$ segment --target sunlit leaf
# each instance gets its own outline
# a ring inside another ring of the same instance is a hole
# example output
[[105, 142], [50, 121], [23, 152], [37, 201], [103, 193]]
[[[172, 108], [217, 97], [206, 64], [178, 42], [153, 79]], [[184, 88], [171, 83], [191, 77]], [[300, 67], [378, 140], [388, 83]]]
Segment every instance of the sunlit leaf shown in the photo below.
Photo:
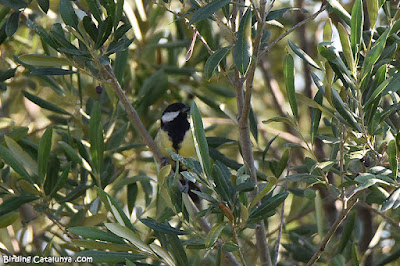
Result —
[[26, 98], [39, 106], [43, 108], [60, 114], [67, 115], [73, 115], [58, 106], [43, 99], [39, 97], [29, 93], [26, 91], [22, 91], [22, 92]]
[[294, 78], [295, 74], [294, 63], [293, 57], [289, 54], [285, 56], [283, 67], [283, 72], [285, 80], [286, 89], [287, 95], [292, 111], [293, 114], [296, 119], [298, 119], [298, 109], [295, 92], [295, 82]]
[[72, 5], [72, 1], [68, 0], [60, 0], [60, 7], [59, 9], [61, 17], [66, 25], [72, 26], [73, 27], [77, 29], [79, 21], [74, 9]]
[[354, 54], [357, 54], [360, 49], [361, 43], [364, 18], [362, 1], [360, 0], [355, 0], [354, 4], [353, 5], [351, 17], [351, 33], [350, 37], [351, 47]]
[[12, 212], [16, 210], [22, 205], [33, 201], [40, 198], [38, 197], [40, 196], [32, 195], [20, 195], [22, 196], [18, 196], [5, 199], [0, 205], [0, 216], [1, 216], [10, 212]]
[[211, 176], [211, 167], [208, 148], [207, 139], [206, 139], [200, 112], [195, 102], [193, 100], [190, 110], [191, 126], [191, 130], [193, 135], [196, 152], [200, 162], [203, 170], [208, 178], [212, 177]]
[[192, 16], [189, 22], [189, 26], [190, 25], [205, 19], [209, 17], [222, 8], [231, 2], [231, 0], [216, 0], [196, 10]]
[[241, 19], [234, 48], [233, 49], [233, 56], [234, 62], [239, 72], [243, 75], [247, 73], [250, 63], [250, 43], [248, 39], [247, 29], [250, 27], [250, 20], [252, 12], [251, 13], [251, 8], [248, 8], [245, 14]]
[[211, 78], [214, 71], [222, 60], [223, 60], [232, 47], [230, 46], [226, 47], [224, 47], [219, 49], [216, 51], [211, 55], [209, 57], [206, 62], [204, 66], [204, 75], [206, 79], [210, 79]]
[[311, 66], [319, 70], [321, 70], [321, 69], [317, 63], [307, 54], [300, 48], [295, 44], [289, 40], [288, 42], [290, 47], [293, 51], [295, 53], [301, 58], [305, 61]]

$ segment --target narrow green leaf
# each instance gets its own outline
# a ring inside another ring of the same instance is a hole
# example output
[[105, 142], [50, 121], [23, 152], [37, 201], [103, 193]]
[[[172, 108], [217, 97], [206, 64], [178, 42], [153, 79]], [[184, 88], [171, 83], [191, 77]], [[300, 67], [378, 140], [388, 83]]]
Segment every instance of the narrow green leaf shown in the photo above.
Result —
[[117, 41], [112, 42], [108, 47], [107, 51], [107, 55], [109, 55], [126, 50], [134, 40], [134, 38], [129, 39], [124, 36]]
[[396, 144], [396, 145], [398, 152], [400, 149], [400, 132], [398, 133], [397, 134], [395, 138]]
[[371, 50], [367, 54], [363, 64], [362, 73], [362, 81], [367, 77], [372, 70], [375, 64], [381, 55], [385, 47], [387, 38], [388, 36], [389, 30], [386, 30], [379, 38], [374, 45]]
[[107, 17], [105, 20], [100, 23], [99, 24], [99, 32], [98, 37], [95, 44], [95, 49], [99, 49], [110, 36], [111, 33], [113, 28], [113, 24], [112, 17]]
[[400, 203], [400, 187], [399, 187], [395, 189], [385, 201], [382, 205], [381, 210], [381, 211], [385, 211], [392, 208], [395, 208], [394, 204], [397, 208], [398, 207]]
[[0, 228], [5, 228], [10, 225], [14, 223], [19, 217], [20, 215], [19, 211], [13, 211], [6, 213], [7, 214], [0, 215], [1, 219], [0, 220]]
[[52, 127], [48, 127], [42, 136], [39, 142], [38, 157], [37, 159], [38, 163], [38, 172], [40, 183], [43, 184], [45, 179], [45, 176], [47, 171], [48, 163], [48, 159], [50, 155], [52, 140]]
[[231, 2], [231, 0], [216, 0], [196, 10], [193, 15], [189, 21], [189, 25], [190, 25], [205, 19], [209, 17], [222, 8]]
[[138, 219], [148, 227], [154, 230], [155, 231], [167, 234], [180, 235], [185, 235], [190, 233], [173, 227], [167, 224], [161, 223], [153, 219], [149, 218]]
[[100, 23], [102, 21], [103, 13], [100, 5], [98, 1], [99, 0], [86, 0], [87, 3], [89, 7], [89, 9], [93, 15], [96, 20]]
[[294, 62], [293, 57], [289, 54], [285, 56], [283, 67], [283, 72], [285, 80], [286, 89], [287, 95], [292, 111], [293, 114], [296, 119], [298, 119], [298, 109], [295, 92], [294, 73], [295, 72], [294, 67]]
[[[114, 216], [114, 217], [118, 216], [122, 218], [124, 225], [131, 230], [133, 231], [137, 230], [135, 228], [130, 221], [130, 220], [124, 212], [121, 207], [115, 199], [110, 195], [103, 190], [97, 187], [95, 187], [99, 197], [106, 207], [108, 211], [112, 212]], [[118, 213], [115, 212], [116, 209]]]
[[351, 16], [351, 33], [350, 38], [351, 46], [352, 50], [355, 55], [360, 51], [361, 45], [363, 25], [364, 20], [363, 9], [362, 0], [355, 0], [354, 4], [353, 5]]
[[210, 162], [209, 151], [207, 141], [204, 130], [201, 116], [200, 112], [194, 100], [190, 109], [191, 126], [191, 130], [193, 135], [196, 152], [203, 170], [206, 175], [208, 179], [211, 179], [211, 166]]
[[0, 0], [0, 3], [6, 6], [15, 10], [19, 10], [28, 7], [28, 3], [26, 1], [22, 0]]
[[12, 36], [17, 30], [19, 26], [20, 15], [20, 11], [12, 12], [8, 19], [6, 23], [5, 32], [8, 37]]
[[37, 0], [38, 3], [43, 12], [46, 13], [48, 12], [50, 6], [49, 4], [49, 0]]
[[181, 266], [190, 265], [189, 261], [181, 240], [179, 239], [177, 235], [167, 235], [168, 246], [170, 251], [175, 259], [177, 263], [177, 265]]
[[232, 184], [227, 183], [231, 180], [226, 180], [221, 170], [216, 163], [213, 166], [212, 176], [216, 186], [215, 189], [216, 191], [222, 199], [222, 200], [226, 202], [230, 202], [231, 196], [232, 195], [231, 191], [233, 190], [232, 185]]
[[13, 139], [7, 136], [4, 136], [6, 144], [7, 144], [9, 150], [13, 155], [25, 168], [29, 170], [29, 172], [33, 175], [37, 175], [38, 173], [38, 166], [36, 161], [32, 159], [32, 157]]
[[322, 70], [316, 62], [307, 54], [300, 48], [295, 44], [289, 40], [288, 42], [290, 47], [295, 54], [299, 56], [299, 57], [305, 61], [311, 66], [319, 70]]
[[42, 41], [46, 44], [50, 45], [53, 49], [57, 50], [58, 48], [58, 46], [54, 41], [49, 35], [46, 30], [42, 27], [38, 25], [33, 21], [29, 19], [26, 20], [26, 25], [33, 31], [38, 35], [39, 35]]
[[317, 227], [318, 233], [319, 236], [322, 237], [324, 236], [324, 221], [323, 217], [324, 217], [323, 209], [323, 205], [321, 196], [318, 190], [316, 192], [316, 197], [314, 198], [315, 210], [315, 214]]
[[344, 250], [351, 237], [353, 233], [355, 228], [354, 229], [356, 218], [356, 214], [353, 210], [347, 218], [344, 227], [338, 250], [338, 253], [341, 254]]
[[147, 256], [140, 254], [125, 252], [113, 252], [105, 251], [89, 250], [85, 250], [87, 251], [83, 251], [75, 253], [74, 257], [76, 258], [78, 257], [93, 258], [93, 263], [97, 264], [106, 263], [113, 265], [120, 263], [124, 263], [126, 259], [127, 260], [135, 261], [140, 260], [147, 258]]
[[98, 31], [97, 27], [94, 23], [90, 17], [86, 16], [85, 16], [82, 21], [84, 29], [85, 29], [86, 33], [88, 33], [90, 37], [93, 41], [96, 41], [98, 37]]
[[[69, 172], [71, 168], [72, 162], [68, 162], [68, 164], [66, 165], [64, 170], [59, 178], [58, 178], [56, 183], [55, 184], [55, 185], [49, 194], [49, 197], [53, 197], [58, 190], [62, 188], [62, 187], [66, 181], [68, 177]], [[47, 179], [46, 180], [47, 182]]]
[[73, 162], [77, 163], [82, 165], [82, 160], [83, 160], [81, 156], [77, 153], [73, 147], [72, 147], [67, 143], [63, 141], [60, 141], [58, 142], [64, 150], [65, 152], [70, 158]]
[[378, 7], [378, 0], [368, 0], [364, 1], [366, 2], [368, 13], [369, 21], [372, 29], [374, 28], [377, 20], [379, 8]]
[[89, 131], [89, 139], [91, 144], [90, 147], [90, 151], [95, 170], [99, 175], [102, 168], [103, 163], [104, 145], [103, 128], [101, 118], [100, 106], [97, 102], [93, 107], [90, 114]]
[[266, 21], [277, 20], [278, 20], [289, 15], [290, 14], [295, 13], [291, 11], [299, 11], [303, 13], [307, 13], [309, 12], [305, 9], [302, 8], [286, 7], [284, 8], [277, 9], [269, 12], [267, 18], [266, 16]]
[[151, 249], [159, 256], [166, 265], [176, 265], [174, 260], [167, 250], [160, 246], [156, 244], [150, 244]]
[[92, 227], [84, 226], [80, 226], [76, 227], [71, 227], [67, 229], [68, 231], [83, 237], [84, 238], [85, 238], [104, 241], [109, 242], [121, 244], [125, 243], [125, 241], [120, 237], [115, 235], [115, 234], [97, 229]]
[[337, 28], [339, 35], [340, 41], [342, 46], [342, 50], [348, 65], [351, 72], [351, 73], [355, 73], [355, 63], [348, 34], [348, 33], [345, 27], [339, 22], [337, 26]]
[[[390, 35], [395, 34], [400, 30], [400, 21], [398, 18], [394, 23], [391, 28], [388, 36], [392, 36]], [[398, 10], [397, 13], [399, 12]]]
[[118, 0], [116, 4], [115, 12], [114, 23], [115, 30], [121, 20], [123, 13], [124, 0]]
[[43, 55], [25, 54], [27, 55], [22, 55], [17, 58], [20, 60], [24, 63], [29, 65], [49, 67], [55, 67], [66, 66], [70, 65], [69, 61], [67, 59], [56, 57], [51, 56]]
[[373, 92], [371, 96], [370, 96], [368, 100], [364, 105], [367, 106], [373, 102], [377, 97], [381, 95], [381, 94], [389, 84], [391, 82], [392, 78], [393, 77], [391, 77], [380, 83], [380, 84]]
[[282, 174], [284, 170], [287, 166], [287, 165], [289, 158], [289, 151], [290, 150], [286, 149], [278, 163], [277, 168], [275, 173], [275, 177], [278, 179]]
[[346, 24], [350, 25], [351, 23], [351, 17], [349, 13], [346, 10], [339, 2], [340, 1], [334, 0], [328, 0], [329, 7], [333, 10], [335, 14], [336, 14], [346, 22]]
[[209, 57], [206, 62], [204, 66], [204, 75], [206, 79], [210, 79], [211, 78], [214, 71], [222, 60], [223, 60], [232, 47], [231, 46], [227, 46], [227, 47], [220, 48], [211, 55]]
[[70, 0], [60, 0], [60, 4], [59, 9], [61, 17], [66, 25], [72, 26], [73, 27], [77, 30], [79, 21], [74, 9]]
[[240, 247], [237, 245], [231, 242], [227, 242], [229, 243], [224, 243], [223, 248], [223, 250], [230, 252], [233, 252], [239, 250]]
[[11, 69], [4, 70], [0, 70], [0, 82], [2, 82], [15, 76], [15, 73], [17, 68], [9, 68]]
[[376, 184], [377, 183], [386, 184], [384, 185], [388, 185], [390, 184], [380, 179], [376, 178], [371, 178], [360, 184], [353, 192], [356, 193], [360, 191], [364, 190]]
[[[314, 108], [313, 107], [311, 117], [312, 115], [311, 122], [311, 144], [314, 145], [315, 139], [317, 135], [321, 118], [322, 112], [322, 111], [317, 108]], [[317, 104], [322, 105], [323, 99], [323, 95], [321, 91], [318, 91], [314, 97], [314, 100]]]
[[104, 225], [106, 226], [108, 230], [109, 230], [116, 235], [128, 240], [131, 243], [140, 250], [148, 254], [153, 254], [152, 250], [146, 243], [142, 241], [138, 235], [133, 231], [128, 228], [116, 223], [105, 223]]
[[336, 110], [344, 119], [351, 127], [359, 132], [361, 132], [361, 128], [359, 124], [355, 118], [350, 112], [341, 98], [339, 94], [336, 90], [332, 89], [332, 103], [336, 109]]
[[381, 95], [382, 97], [390, 93], [394, 93], [398, 91], [400, 88], [400, 74], [399, 72], [395, 74], [394, 74], [392, 79], [388, 85], [386, 87], [381, 93]]
[[20, 196], [12, 197], [4, 200], [1, 204], [0, 207], [0, 216], [16, 210], [22, 205], [29, 202], [39, 199], [39, 196], [31, 195], [22, 195]]
[[328, 42], [332, 41], [333, 33], [332, 26], [332, 22], [331, 18], [327, 18], [329, 19], [325, 22], [323, 32], [323, 40], [324, 42]]
[[256, 142], [258, 142], [258, 124], [256, 115], [252, 108], [250, 108], [249, 116], [250, 130], [250, 131]]
[[206, 247], [210, 247], [215, 243], [222, 232], [226, 225], [225, 223], [221, 223], [213, 227], [212, 228], [208, 233], [206, 237], [205, 242]]
[[265, 157], [268, 152], [270, 147], [274, 141], [279, 135], [278, 133], [277, 135], [276, 135], [271, 139], [270, 139], [265, 148], [262, 155], [262, 161], [265, 161]]
[[333, 43], [325, 43], [323, 42], [318, 45], [318, 52], [329, 61], [329, 65], [331, 66], [335, 73], [345, 85], [345, 86], [349, 88], [353, 88], [355, 87], [354, 83], [354, 79], [349, 71], [349, 70], [339, 55], [338, 51], [337, 50], [332, 44]]
[[391, 171], [392, 169], [393, 176], [395, 180], [397, 179], [398, 167], [398, 163], [397, 159], [398, 155], [398, 151], [396, 146], [396, 142], [395, 140], [391, 140], [388, 145], [388, 151], [387, 151], [389, 158], [389, 164]]
[[289, 193], [287, 192], [283, 192], [285, 193], [280, 193], [270, 198], [255, 208], [253, 208], [249, 216], [248, 221], [248, 222], [255, 223], [265, 218], [266, 215], [273, 211], [285, 200]]
[[75, 246], [82, 247], [88, 249], [111, 250], [109, 251], [132, 251], [132, 247], [128, 245], [124, 244], [120, 244], [108, 243], [97, 241], [92, 240], [76, 239], [72, 239], [71, 241]]
[[237, 36], [233, 50], [233, 56], [234, 62], [238, 70], [242, 75], [246, 74], [250, 65], [250, 50], [249, 33], [248, 29], [250, 28], [251, 8], [249, 7], [244, 15], [241, 20], [237, 34]]
[[272, 118], [271, 118], [267, 120], [262, 121], [262, 123], [267, 124], [271, 123], [272, 122], [279, 122], [284, 123], [294, 128], [296, 127], [296, 126], [293, 121], [286, 117], [274, 117]]
[[69, 70], [57, 68], [51, 67], [46, 67], [44, 68], [36, 68], [31, 71], [31, 74], [36, 75], [68, 75], [78, 73], [75, 71]]
[[250, 204], [248, 209], [251, 209], [258, 204], [258, 202], [274, 188], [277, 183], [277, 179], [273, 177], [269, 177], [268, 180], [269, 181], [267, 185], [256, 195]]
[[22, 92], [26, 98], [39, 106], [43, 108], [60, 114], [69, 115], [71, 116], [72, 114], [68, 112], [56, 105], [45, 100], [41, 98], [31, 94], [26, 91], [22, 91]]

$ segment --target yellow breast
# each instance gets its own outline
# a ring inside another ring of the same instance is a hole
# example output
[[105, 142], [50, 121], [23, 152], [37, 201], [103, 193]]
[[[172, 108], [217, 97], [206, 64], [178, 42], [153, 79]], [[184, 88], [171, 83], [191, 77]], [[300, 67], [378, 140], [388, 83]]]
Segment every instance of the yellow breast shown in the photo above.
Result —
[[167, 132], [162, 130], [159, 130], [155, 140], [161, 152], [164, 156], [169, 157], [169, 152], [168, 154], [167, 149], [176, 152], [180, 155], [184, 157], [191, 157], [196, 159], [197, 161], [197, 154], [194, 145], [193, 137], [190, 129], [186, 134], [182, 142], [179, 147], [179, 151], [175, 151], [172, 145], [172, 142], [169, 137]]

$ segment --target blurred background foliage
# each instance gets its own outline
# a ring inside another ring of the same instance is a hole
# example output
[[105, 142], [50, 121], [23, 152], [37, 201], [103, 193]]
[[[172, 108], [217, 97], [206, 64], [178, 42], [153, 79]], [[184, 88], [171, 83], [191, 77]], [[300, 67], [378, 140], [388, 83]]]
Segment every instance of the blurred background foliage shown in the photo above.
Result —
[[[57, 0], [0, 0], [0, 226], [0, 251], [3, 255], [92, 256], [97, 263], [204, 265], [229, 264], [239, 260], [241, 264], [257, 265], [257, 248], [254, 233], [255, 224], [261, 220], [265, 223], [272, 261], [281, 265], [297, 265], [311, 261], [317, 252], [325, 250], [319, 262], [325, 265], [397, 265], [400, 254], [398, 151], [400, 143], [399, 128], [399, 42], [400, 14], [397, 1], [369, 0], [319, 2], [301, 0], [276, 2], [268, 13], [260, 42], [258, 58], [253, 55], [248, 41], [256, 38], [257, 16], [251, 1], [227, 1]], [[110, 80], [114, 75], [152, 137], [156, 136], [162, 111], [170, 103], [180, 101], [188, 105], [195, 101], [203, 119], [204, 128], [195, 128], [201, 134], [206, 133], [212, 165], [211, 180], [204, 177], [207, 171], [191, 161], [175, 156], [188, 170], [185, 176], [202, 183], [200, 213], [193, 212], [171, 177], [167, 179], [169, 167], [161, 168], [128, 118]], [[249, 59], [256, 60], [249, 121], [258, 182], [251, 182], [249, 169], [243, 165], [237, 122], [237, 98], [238, 82], [248, 81]], [[239, 18], [249, 18], [248, 25], [232, 27], [231, 14], [239, 10]], [[195, 222], [199, 217], [207, 219], [213, 229], [208, 232]], [[254, 200], [249, 194], [257, 185], [260, 191]], [[242, 40], [246, 51], [239, 52], [238, 44]], [[331, 240], [327, 247], [323, 246], [324, 240]]]

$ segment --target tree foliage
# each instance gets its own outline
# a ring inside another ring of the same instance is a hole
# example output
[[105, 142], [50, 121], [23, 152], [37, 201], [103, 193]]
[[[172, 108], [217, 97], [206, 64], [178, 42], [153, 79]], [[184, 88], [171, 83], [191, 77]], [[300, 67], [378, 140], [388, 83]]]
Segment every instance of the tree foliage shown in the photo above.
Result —
[[[308, 2], [298, 1], [296, 8], [285, 2], [215, 0], [211, 1], [49, 0], [0, 0], [0, 228], [0, 251], [3, 255], [92, 257], [94, 263], [157, 264], [175, 265], [226, 264], [260, 265], [335, 264], [394, 265], [399, 256], [399, 217], [400, 195], [398, 166], [400, 142], [399, 98], [400, 78], [398, 58], [400, 12], [394, 1], [376, 0], [356, 0], [342, 5], [339, 1]], [[186, 158], [171, 152], [171, 165], [165, 165], [152, 139], [159, 127], [158, 119], [166, 105], [176, 100], [191, 105], [190, 118], [198, 159]], [[198, 184], [202, 191], [193, 191], [202, 202], [196, 205], [186, 193], [182, 193], [179, 178], [179, 166], [183, 177]]]

